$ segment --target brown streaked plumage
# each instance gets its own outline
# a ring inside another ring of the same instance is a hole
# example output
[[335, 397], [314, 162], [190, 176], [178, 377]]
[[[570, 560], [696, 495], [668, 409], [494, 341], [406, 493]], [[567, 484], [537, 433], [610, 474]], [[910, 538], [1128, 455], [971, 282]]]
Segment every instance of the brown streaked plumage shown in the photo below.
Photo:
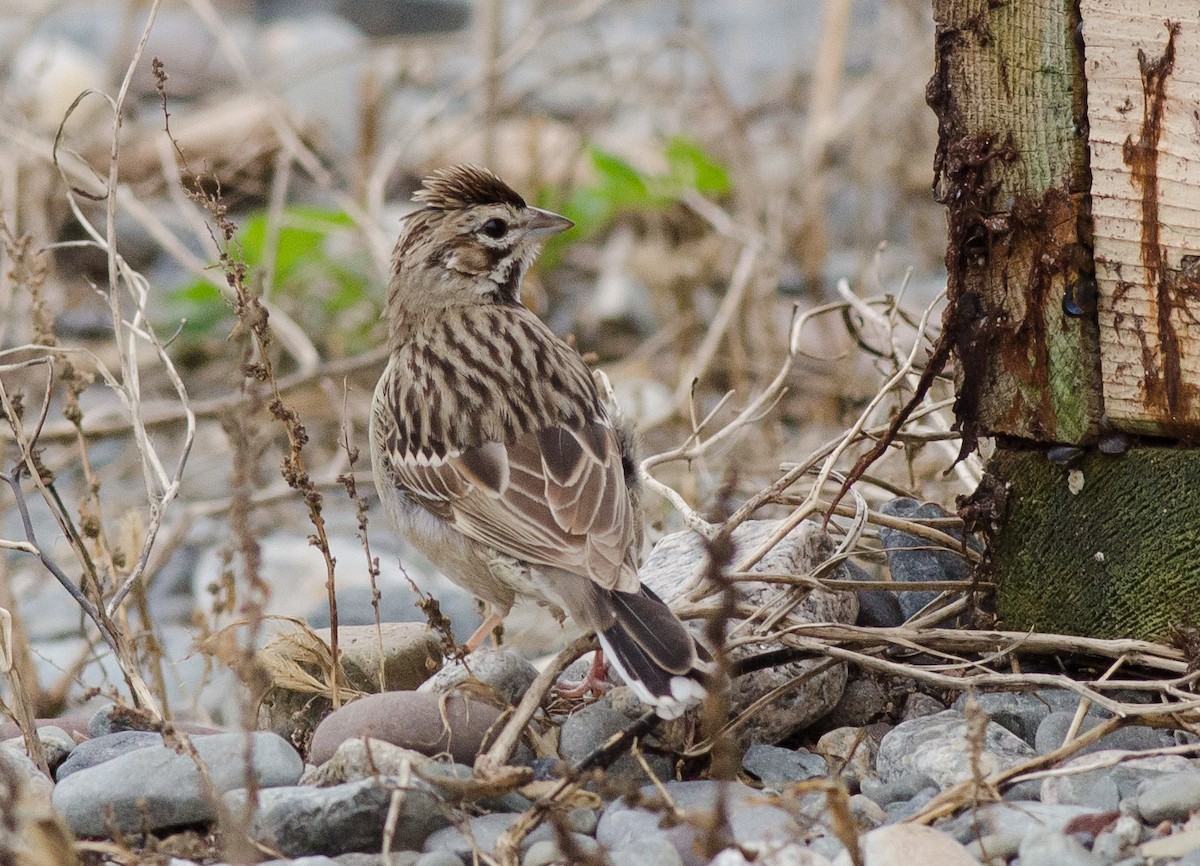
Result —
[[638, 695], [670, 719], [704, 696], [702, 684], [712, 663], [668, 607], [639, 584], [636, 563], [640, 524], [629, 444], [610, 421], [583, 359], [519, 302], [520, 281], [546, 237], [571, 226], [567, 219], [532, 207], [491, 172], [471, 165], [437, 171], [414, 197], [425, 206], [407, 217], [396, 247], [386, 310], [391, 356], [375, 392], [371, 422], [372, 457], [377, 489], [392, 520], [446, 575], [491, 605], [492, 615], [467, 643], [473, 649], [520, 597], [530, 597], [596, 631], [607, 656]]

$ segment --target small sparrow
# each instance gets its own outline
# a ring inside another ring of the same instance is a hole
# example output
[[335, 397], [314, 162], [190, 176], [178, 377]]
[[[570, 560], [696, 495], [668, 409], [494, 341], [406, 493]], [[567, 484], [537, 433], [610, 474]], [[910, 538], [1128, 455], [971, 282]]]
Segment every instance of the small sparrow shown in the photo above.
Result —
[[[406, 217], [394, 251], [392, 275], [384, 315], [389, 327], [390, 358], [374, 393], [370, 434], [375, 485], [390, 519], [444, 574], [488, 604], [491, 613], [466, 644], [473, 651], [502, 620], [518, 597], [530, 598], [596, 632], [604, 654], [635, 693], [663, 718], [675, 718], [704, 697], [713, 662], [669, 608], [639, 581], [636, 561], [641, 531], [633, 457], [628, 438], [611, 422], [585, 362], [520, 302], [520, 283], [545, 239], [574, 225], [567, 218], [531, 206], [489, 170], [467, 165], [438, 170], [413, 197], [424, 206]], [[602, 680], [604, 669], [599, 652], [587, 677], [566, 694], [582, 694]]]

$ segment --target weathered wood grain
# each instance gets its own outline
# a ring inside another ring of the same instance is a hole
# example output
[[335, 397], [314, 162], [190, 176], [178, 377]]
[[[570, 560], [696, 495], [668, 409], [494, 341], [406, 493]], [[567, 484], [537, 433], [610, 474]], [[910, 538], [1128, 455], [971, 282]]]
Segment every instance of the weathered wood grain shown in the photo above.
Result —
[[[961, 374], [957, 411], [964, 430], [1012, 436], [1040, 442], [1088, 443], [1096, 438], [1102, 408], [1095, 305], [1088, 305], [1092, 266], [1087, 214], [1088, 173], [1082, 55], [1074, 0], [1025, 0], [1019, 3], [996, 3], [985, 0], [933, 0], [937, 38], [936, 69], [928, 89], [929, 102], [939, 119], [936, 196], [947, 206], [949, 229], [947, 264], [951, 302], [958, 314], [949, 318]], [[1083, 305], [1063, 302], [1079, 292]]]
[[1195, 439], [1200, 433], [1200, 8], [1194, 0], [1081, 0], [1081, 13], [1085, 46], [1096, 273], [1099, 291], [1098, 308], [1105, 412], [1117, 427], [1133, 432]]

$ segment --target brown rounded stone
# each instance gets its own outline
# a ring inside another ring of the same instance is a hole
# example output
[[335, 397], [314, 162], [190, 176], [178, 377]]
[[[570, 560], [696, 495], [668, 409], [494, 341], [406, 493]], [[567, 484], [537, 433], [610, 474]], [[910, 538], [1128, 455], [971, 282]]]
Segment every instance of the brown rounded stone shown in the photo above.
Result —
[[500, 709], [458, 693], [448, 696], [410, 691], [395, 691], [365, 696], [333, 712], [322, 721], [313, 734], [308, 761], [319, 765], [331, 758], [341, 743], [350, 738], [371, 737], [429, 755], [449, 753], [456, 762], [471, 765], [478, 753], [486, 748], [500, 731]]

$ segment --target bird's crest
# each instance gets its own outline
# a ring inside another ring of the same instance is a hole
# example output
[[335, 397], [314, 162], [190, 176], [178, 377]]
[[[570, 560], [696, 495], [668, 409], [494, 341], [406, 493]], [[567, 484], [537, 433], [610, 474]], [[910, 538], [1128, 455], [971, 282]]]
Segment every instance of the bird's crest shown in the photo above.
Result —
[[506, 204], [523, 209], [527, 205], [522, 197], [491, 171], [475, 165], [458, 165], [437, 170], [423, 181], [423, 187], [414, 194], [413, 199], [432, 209], [443, 210], [461, 208], [475, 205]]

